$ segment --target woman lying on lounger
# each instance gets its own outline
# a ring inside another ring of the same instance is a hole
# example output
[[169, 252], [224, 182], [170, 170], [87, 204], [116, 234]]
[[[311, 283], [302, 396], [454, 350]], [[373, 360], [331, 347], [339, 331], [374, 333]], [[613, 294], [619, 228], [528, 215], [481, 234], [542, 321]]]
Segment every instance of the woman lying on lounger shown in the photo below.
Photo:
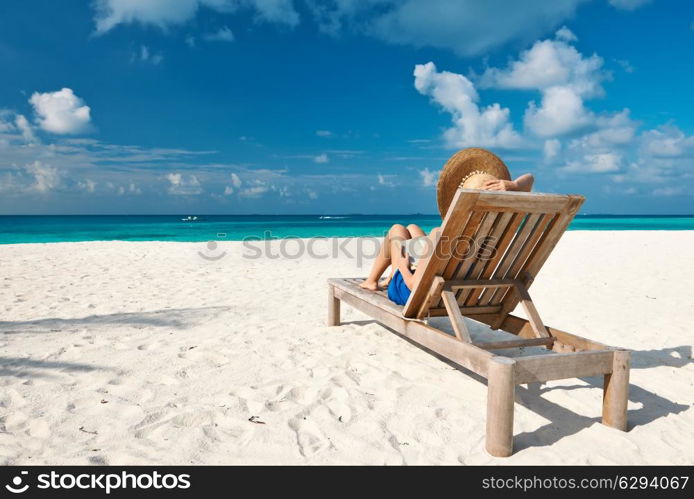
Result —
[[[430, 232], [427, 239], [418, 239], [428, 235], [416, 224], [405, 226], [396, 223], [389, 229], [368, 277], [360, 286], [368, 290], [377, 291], [380, 287], [387, 288], [389, 299], [399, 305], [404, 305], [421, 276], [416, 270], [414, 263], [417, 258], [424, 257], [431, 251], [441, 228], [437, 227]], [[474, 189], [498, 191], [531, 191], [534, 179], [531, 174], [525, 174], [511, 181], [510, 174], [501, 160], [488, 151], [476, 148], [469, 148], [456, 153], [445, 165], [439, 177], [437, 197], [440, 211], [443, 219], [458, 186], [468, 189]], [[389, 278], [379, 285], [379, 279], [390, 265], [392, 270]]]

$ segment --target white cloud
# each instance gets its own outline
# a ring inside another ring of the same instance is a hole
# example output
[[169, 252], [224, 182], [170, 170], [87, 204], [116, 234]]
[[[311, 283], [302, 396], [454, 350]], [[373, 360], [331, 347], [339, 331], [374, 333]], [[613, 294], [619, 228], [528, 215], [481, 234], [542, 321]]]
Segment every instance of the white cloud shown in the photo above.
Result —
[[438, 175], [437, 172], [429, 170], [428, 168], [423, 169], [425, 170], [420, 170], [419, 173], [422, 179], [423, 185], [427, 187], [435, 185], [437, 180]]
[[269, 191], [270, 189], [267, 184], [261, 181], [256, 180], [253, 186], [242, 189], [239, 193], [240, 196], [246, 198], [256, 198], [261, 196]]
[[[57, 199], [61, 196], [85, 195], [91, 192], [90, 181], [94, 182], [95, 192], [102, 190], [117, 193], [119, 185], [123, 185], [126, 194], [138, 194], [145, 190], [154, 193], [162, 193], [161, 167], [184, 168], [190, 172], [200, 157], [211, 154], [211, 151], [193, 151], [182, 149], [150, 148], [128, 145], [104, 143], [92, 138], [61, 136], [48, 136], [43, 140], [37, 140], [28, 144], [25, 137], [29, 129], [21, 130], [26, 124], [12, 110], [0, 111], [0, 176], [3, 190], [9, 190], [15, 201], [10, 201], [8, 196], [0, 197], [0, 210], [11, 212], [21, 205], [30, 211], [32, 194], [47, 193]], [[209, 166], [206, 175], [211, 175], [215, 182], [220, 181], [217, 172], [220, 166]], [[121, 183], [124, 178], [130, 183]], [[224, 165], [232, 168], [237, 165]]]
[[629, 60], [623, 59], [615, 59], [614, 62], [615, 62], [627, 73], [633, 73], [635, 70], [634, 66], [631, 64]]
[[673, 125], [665, 125], [658, 128], [649, 130], [643, 133], [641, 137], [641, 152], [648, 157], [658, 157], [662, 158], [677, 157], [694, 153], [694, 136], [686, 136], [680, 129]]
[[565, 26], [563, 26], [558, 30], [557, 30], [555, 35], [557, 39], [562, 40], [568, 42], [574, 42], [578, 40], [575, 34]]
[[139, 52], [131, 58], [131, 62], [138, 61], [145, 63], [149, 63], [153, 65], [159, 65], [163, 60], [163, 54], [152, 54], [148, 46], [141, 45]]
[[511, 89], [530, 89], [545, 90], [556, 86], [568, 87], [576, 94], [586, 98], [602, 95], [603, 91], [600, 83], [609, 77], [609, 73], [603, 71], [603, 59], [595, 54], [589, 57], [585, 57], [570, 44], [565, 33], [560, 30], [556, 33], [559, 39], [536, 41], [530, 49], [522, 52], [517, 60], [513, 61], [504, 69], [488, 68], [480, 78], [480, 86]]
[[378, 184], [387, 187], [392, 187], [396, 185], [389, 179], [392, 177], [392, 175], [386, 175], [378, 174], [377, 176]]
[[271, 185], [271, 190], [278, 193], [280, 198], [288, 198], [292, 197], [293, 194], [287, 186], [277, 186], [273, 185], [272, 187]]
[[339, 7], [328, 16], [333, 25], [341, 25], [340, 17], [355, 19], [367, 13], [366, 27], [358, 28], [388, 42], [394, 43], [450, 49], [463, 56], [479, 55], [510, 41], [526, 42], [544, 34], [572, 16], [576, 7], [584, 0], [525, 0], [521, 2], [509, 2], [505, 0], [458, 0], [454, 1], [446, 0], [375, 0], [370, 2], [356, 2], [342, 1], [337, 3]]
[[[694, 154], [694, 136], [688, 136], [676, 126], [669, 124], [637, 133], [638, 123], [630, 118], [628, 110], [608, 115], [600, 115], [596, 120], [597, 130], [572, 139], [553, 160], [553, 164], [559, 166], [559, 171], [567, 173], [609, 173], [611, 181], [624, 185], [619, 192], [626, 193], [636, 184], [658, 185], [657, 192], [653, 191], [652, 195], [664, 195], [676, 188], [692, 185]], [[682, 193], [688, 194], [692, 192], [682, 189]]]
[[182, 181], [182, 175], [179, 173], [171, 173], [166, 175], [167, 181], [168, 179], [170, 183], [175, 186], [180, 185]]
[[224, 193], [225, 197], [231, 195], [242, 186], [242, 182], [239, 176], [235, 173], [230, 173], [231, 181], [231, 185], [225, 187]]
[[636, 140], [639, 146], [636, 152], [636, 158], [629, 165], [624, 178], [620, 179], [638, 183], [655, 184], [660, 184], [658, 195], [666, 195], [667, 189], [672, 188], [682, 189], [682, 193], [690, 195], [694, 194], [690, 186], [694, 184], [694, 171], [692, 167], [694, 163], [694, 136], [686, 134], [676, 126], [672, 124], [666, 124], [653, 129], [646, 130], [637, 136]]
[[557, 139], [550, 139], [544, 141], [543, 149], [543, 153], [545, 161], [550, 161], [557, 157], [561, 149], [561, 142]]
[[672, 123], [637, 133], [638, 123], [632, 120], [627, 109], [618, 113], [599, 115], [596, 119], [596, 130], [570, 140], [560, 153], [552, 161], [564, 173], [611, 173], [610, 178], [614, 183], [627, 184], [620, 192], [625, 193], [635, 184], [646, 184], [659, 185], [657, 195], [664, 195], [672, 188], [691, 185], [691, 180], [694, 175], [692, 164], [694, 160], [694, 136], [687, 135]]
[[540, 107], [536, 106], [535, 102], [530, 103], [524, 115], [524, 123], [526, 127], [540, 137], [550, 137], [562, 135], [590, 125], [593, 121], [593, 114], [584, 107], [582, 98], [575, 93], [571, 88], [558, 86], [550, 88], [544, 91]]
[[618, 9], [627, 10], [635, 10], [651, 2], [651, 0], [609, 0], [610, 5]]
[[198, 0], [150, 0], [146, 1], [130, 0], [97, 0], [95, 4], [96, 12], [95, 19], [97, 33], [104, 33], [121, 23], [129, 23], [138, 22], [142, 24], [152, 24], [163, 28], [170, 25], [183, 23], [194, 16], [199, 6]]
[[320, 164], [324, 164], [329, 162], [329, 158], [327, 154], [326, 153], [322, 153], [322, 154], [315, 156], [313, 159], [314, 162]]
[[201, 193], [202, 189], [199, 181], [196, 175], [184, 175], [180, 173], [172, 173], [165, 175], [170, 184], [168, 192], [173, 195], [196, 195]]
[[29, 101], [33, 107], [40, 127], [49, 132], [57, 134], [73, 134], [88, 131], [90, 123], [90, 108], [69, 88], [64, 88], [58, 91], [42, 93], [34, 92]]
[[575, 173], [608, 173], [620, 171], [622, 160], [621, 154], [613, 153], [601, 153], [599, 154], [590, 154], [586, 155], [580, 160], [572, 161], [562, 168], [563, 171]]
[[[564, 164], [562, 171], [577, 173], [602, 173], [609, 172], [613, 173], [623, 170], [625, 166], [625, 156], [629, 154], [631, 145], [635, 142], [635, 135], [638, 124], [631, 119], [629, 111], [625, 109], [621, 112], [594, 116], [590, 131], [568, 140], [564, 148], [558, 138], [545, 142], [545, 159], [547, 163]], [[547, 155], [548, 142], [555, 142], [557, 146], [557, 153]]]
[[259, 20], [281, 24], [286, 24], [293, 27], [299, 23], [299, 13], [295, 10], [293, 0], [241, 0], [240, 4], [247, 8], [254, 9]]
[[201, 7], [209, 8], [221, 13], [231, 13], [241, 9], [254, 11], [258, 20], [294, 26], [299, 23], [299, 17], [291, 0], [118, 0], [95, 0], [95, 21], [97, 34], [103, 34], [120, 24], [138, 23], [144, 25], [153, 25], [163, 29], [170, 26], [182, 24], [194, 18]]
[[414, 73], [415, 79], [414, 86], [422, 95], [426, 95], [451, 115], [454, 126], [443, 134], [448, 145], [452, 147], [474, 146], [512, 148], [520, 145], [520, 138], [509, 119], [510, 111], [496, 103], [483, 108], [478, 107], [479, 97], [475, 88], [471, 81], [462, 75], [445, 71], [438, 72], [434, 64], [430, 62], [426, 64], [415, 65]]
[[235, 38], [232, 31], [226, 26], [223, 26], [215, 32], [204, 34], [203, 38], [208, 41], [217, 41], [230, 42], [234, 40]]
[[[213, 155], [215, 151], [194, 151], [182, 149], [148, 148], [139, 146], [105, 143], [93, 138], [52, 136], [28, 146], [15, 122], [17, 114], [11, 110], [0, 110], [0, 211], [7, 213], [32, 211], [39, 196], [44, 203], [48, 198], [58, 206], [81, 199], [86, 210], [99, 210], [113, 207], [106, 201], [114, 196], [126, 198], [140, 194], [152, 199], [145, 201], [175, 210], [182, 195], [204, 194], [208, 186], [221, 186], [215, 190], [210, 189], [210, 196], [196, 196], [190, 203], [206, 203], [216, 199], [221, 203], [225, 186], [229, 186], [242, 203], [252, 207], [256, 199], [262, 204], [265, 196], [283, 204], [307, 204], [315, 196], [333, 197], [341, 193], [347, 193], [351, 196], [368, 189], [375, 184], [373, 172], [324, 172], [319, 169], [306, 174], [296, 173], [291, 174], [285, 169], [252, 168], [248, 165], [243, 165], [203, 160], [204, 156]], [[357, 154], [361, 151], [335, 151], [334, 154]], [[103, 202], [97, 193], [109, 194]]]
[[530, 102], [524, 116], [525, 127], [540, 137], [552, 137], [564, 135], [595, 124], [595, 115], [585, 107], [584, 100], [605, 93], [600, 83], [611, 76], [603, 68], [603, 59], [595, 54], [586, 58], [569, 43], [577, 38], [565, 26], [556, 32], [556, 38], [535, 42], [531, 48], [522, 52], [517, 60], [511, 61], [505, 69], [489, 68], [480, 77], [480, 86], [509, 89], [533, 89], [541, 91], [542, 97], [539, 107], [534, 101]]
[[[358, 34], [374, 37], [389, 43], [448, 49], [464, 56], [484, 55], [495, 48], [511, 42], [526, 43], [558, 27], [573, 16], [577, 6], [589, 0], [526, 0], [519, 2], [504, 0], [305, 0], [305, 4], [316, 22], [320, 31], [335, 35], [346, 29]], [[202, 8], [226, 14], [248, 11], [253, 12], [258, 21], [295, 26], [301, 21], [293, 0], [94, 0], [96, 33], [103, 34], [121, 24], [151, 25], [164, 29], [191, 21]], [[645, 4], [651, 0], [609, 0], [614, 6], [624, 9], [633, 9]], [[563, 26], [559, 31], [559, 35], [571, 42], [570, 31]], [[195, 39], [189, 38], [185, 41], [192, 46]]]
[[83, 181], [78, 182], [77, 186], [78, 188], [87, 192], [92, 193], [95, 191], [97, 184], [96, 182], [90, 179], [86, 179]]
[[327, 130], [316, 130], [316, 132], [315, 132], [318, 137], [330, 137], [334, 134], [331, 131]]
[[[577, 6], [588, 0], [526, 0], [514, 3], [507, 0], [370, 0], [337, 0], [330, 2], [319, 0], [305, 0], [321, 32], [337, 34], [345, 28], [391, 43], [450, 49], [463, 56], [479, 55], [512, 41], [525, 43], [559, 26], [573, 15]], [[132, 23], [157, 26], [162, 29], [186, 23], [194, 18], [202, 7], [222, 13], [232, 14], [244, 10], [254, 12], [257, 20], [292, 26], [296, 26], [301, 20], [292, 0], [94, 0], [96, 34], [106, 33], [118, 25]]]
[[36, 137], [34, 133], [33, 129], [31, 125], [24, 115], [16, 115], [15, 124], [21, 133], [24, 139], [28, 143], [32, 143], [36, 141]]
[[42, 162], [37, 160], [27, 166], [27, 171], [34, 177], [34, 183], [30, 188], [41, 193], [45, 193], [54, 189], [60, 185], [61, 177], [57, 169], [48, 165], [43, 164]]
[[16, 114], [9, 110], [4, 109], [0, 109], [0, 133], [12, 132], [15, 128], [15, 124], [12, 122]]
[[597, 130], [586, 134], [578, 138], [574, 139], [570, 142], [570, 147], [575, 148], [579, 147], [586, 151], [591, 151], [610, 149], [615, 146], [622, 146], [630, 144], [634, 140], [636, 129], [638, 124], [632, 120], [628, 108], [618, 113], [599, 115], [594, 119], [594, 125]]
[[241, 187], [242, 183], [242, 182], [239, 176], [235, 173], [231, 173], [231, 179], [233, 187], [237, 188]]
[[674, 187], [665, 187], [657, 188], [652, 191], [652, 194], [658, 196], [675, 196], [684, 194], [684, 189], [680, 186], [676, 186]]

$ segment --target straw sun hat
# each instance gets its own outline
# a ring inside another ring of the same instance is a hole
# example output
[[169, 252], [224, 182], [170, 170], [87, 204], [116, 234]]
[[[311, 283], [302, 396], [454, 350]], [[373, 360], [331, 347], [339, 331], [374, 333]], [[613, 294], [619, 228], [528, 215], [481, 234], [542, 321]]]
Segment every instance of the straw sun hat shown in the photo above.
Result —
[[442, 218], [444, 218], [456, 192], [459, 187], [467, 189], [482, 189], [486, 181], [498, 179], [512, 180], [508, 169], [501, 159], [489, 151], [479, 148], [468, 148], [457, 152], [446, 162], [439, 176], [437, 187], [437, 203]]

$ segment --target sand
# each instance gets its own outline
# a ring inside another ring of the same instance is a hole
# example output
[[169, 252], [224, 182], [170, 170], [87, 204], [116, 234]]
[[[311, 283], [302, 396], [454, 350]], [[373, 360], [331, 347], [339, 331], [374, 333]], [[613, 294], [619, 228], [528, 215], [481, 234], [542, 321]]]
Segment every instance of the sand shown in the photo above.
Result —
[[[369, 266], [343, 254], [335, 258], [243, 258], [252, 252], [237, 242], [224, 242], [212, 250], [199, 243], [112, 242], [0, 245], [0, 464], [691, 464], [694, 460], [694, 366], [691, 359], [694, 311], [694, 232], [575, 232], [567, 233], [530, 290], [546, 323], [602, 342], [634, 349], [628, 433], [600, 425], [601, 378], [584, 378], [519, 388], [515, 416], [515, 455], [506, 459], [491, 458], [484, 450], [486, 387], [481, 380], [423, 351], [344, 305], [342, 327], [326, 327], [326, 278], [364, 276]], [[284, 250], [294, 254], [300, 241], [284, 244]], [[477, 338], [487, 330], [471, 322]], [[320, 249], [339, 241], [326, 240], [315, 247]], [[358, 240], [349, 240], [346, 247], [354, 251]], [[275, 253], [282, 242], [271, 243]]]

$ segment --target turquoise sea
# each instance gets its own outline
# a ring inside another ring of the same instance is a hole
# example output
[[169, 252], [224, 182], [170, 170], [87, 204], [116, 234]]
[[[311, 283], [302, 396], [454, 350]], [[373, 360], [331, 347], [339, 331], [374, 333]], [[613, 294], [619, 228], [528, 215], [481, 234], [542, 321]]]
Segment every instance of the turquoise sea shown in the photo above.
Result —
[[[245, 238], [332, 237], [380, 236], [394, 223], [417, 223], [427, 231], [440, 224], [440, 217], [432, 215], [277, 215], [273, 216], [261, 215], [149, 215], [113, 216], [91, 215], [87, 216], [0, 216], [0, 244], [111, 240], [136, 241], [183, 241], [240, 240]], [[694, 216], [627, 216], [605, 215], [578, 215], [568, 230], [694, 230]]]

